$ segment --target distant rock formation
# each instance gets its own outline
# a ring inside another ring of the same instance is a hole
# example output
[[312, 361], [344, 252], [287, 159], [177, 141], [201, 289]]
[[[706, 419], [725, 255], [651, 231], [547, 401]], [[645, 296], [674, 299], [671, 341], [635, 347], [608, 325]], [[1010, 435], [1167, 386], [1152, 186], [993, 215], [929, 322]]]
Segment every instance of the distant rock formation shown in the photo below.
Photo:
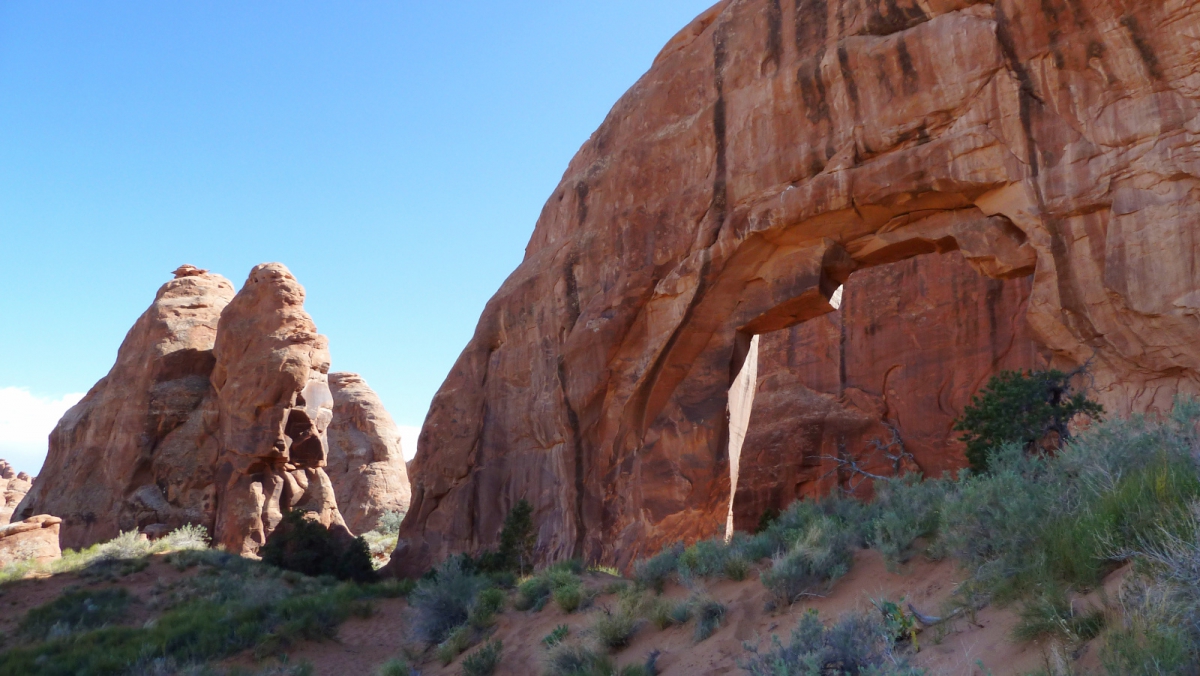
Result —
[[[113, 538], [123, 530], [162, 532], [189, 523], [204, 525], [216, 541], [232, 551], [254, 553], [287, 510], [297, 508], [312, 512], [326, 525], [343, 526], [332, 484], [324, 469], [328, 452], [326, 432], [333, 415], [333, 397], [327, 382], [329, 358], [327, 343], [303, 308], [304, 290], [280, 263], [256, 266], [238, 294], [224, 277], [189, 266], [180, 267], [127, 335], [113, 368], [60, 422], [52, 433], [45, 468], [18, 507], [17, 515], [52, 514], [62, 517], [62, 546], [78, 548]], [[397, 499], [376, 491], [360, 495], [391, 505]], [[368, 512], [386, 507], [351, 505]]]
[[[412, 468], [413, 500], [392, 569], [412, 574], [447, 554], [495, 546], [504, 514], [521, 498], [532, 502], [542, 558], [624, 564], [677, 539], [690, 540], [719, 533], [730, 507], [728, 392], [753, 336], [782, 330], [834, 311], [827, 299], [856, 272], [924, 254], [958, 250], [976, 271], [996, 279], [1032, 278], [1025, 321], [1056, 367], [1090, 363], [1099, 398], [1111, 413], [1166, 409], [1177, 394], [1200, 394], [1200, 244], [1195, 225], [1199, 218], [1200, 53], [1187, 36], [1200, 33], [1200, 3], [1033, 0], [821, 0], [722, 0], [674, 37], [576, 155], [542, 211], [521, 263], [484, 309], [475, 334], [432, 402]], [[912, 337], [921, 344], [942, 338], [932, 329]]]
[[332, 482], [340, 510], [349, 528], [354, 532], [359, 533], [374, 529], [380, 516], [386, 511], [407, 512], [411, 497], [407, 468], [402, 451], [400, 431], [376, 395], [359, 375], [351, 373], [329, 373], [329, 383], [333, 398], [333, 420], [328, 429], [329, 450], [326, 470]]
[[61, 557], [61, 550], [59, 542], [61, 519], [46, 515], [39, 515], [17, 522], [0, 526], [0, 569], [14, 562], [29, 561], [40, 563], [52, 561]]
[[0, 526], [8, 524], [18, 505], [30, 489], [33, 480], [26, 472], [16, 472], [12, 466], [4, 459], [0, 459]]

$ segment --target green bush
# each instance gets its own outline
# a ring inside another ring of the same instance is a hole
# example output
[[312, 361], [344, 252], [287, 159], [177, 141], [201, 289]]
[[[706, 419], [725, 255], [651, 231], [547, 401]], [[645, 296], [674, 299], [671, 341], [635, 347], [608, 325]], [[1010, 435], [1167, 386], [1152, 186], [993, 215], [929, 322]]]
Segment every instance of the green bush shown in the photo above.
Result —
[[376, 670], [376, 676], [411, 676], [412, 670], [407, 662], [398, 658], [394, 658], [387, 661]]
[[565, 624], [561, 624], [556, 626], [554, 630], [542, 639], [543, 645], [548, 648], [553, 648], [563, 641], [567, 637], [570, 632], [569, 626]]
[[503, 647], [502, 642], [498, 640], [488, 642], [463, 660], [462, 669], [463, 676], [489, 676], [493, 674], [500, 661]]
[[609, 656], [577, 642], [559, 643], [547, 654], [545, 676], [652, 676], [657, 672], [648, 666], [640, 665], [628, 665], [618, 668]]
[[48, 603], [30, 610], [19, 624], [18, 631], [24, 637], [35, 641], [66, 636], [72, 633], [93, 629], [121, 621], [132, 599], [123, 587], [97, 590], [82, 590], [68, 592]]
[[807, 529], [795, 535], [796, 539], [787, 551], [774, 557], [770, 568], [762, 572], [761, 581], [769, 591], [776, 605], [780, 607], [789, 605], [801, 597], [827, 585], [848, 571], [853, 561], [853, 555], [845, 534], [834, 520], [828, 517], [821, 517], [807, 524]]
[[739, 665], [752, 676], [857, 676], [862, 673], [877, 676], [916, 676], [925, 672], [912, 667], [896, 656], [887, 631], [878, 620], [859, 614], [846, 615], [830, 628], [824, 626], [815, 610], [809, 610], [792, 633], [790, 643], [785, 647], [777, 636], [772, 636], [770, 649], [761, 653], [759, 646], [744, 645], [751, 656]]
[[469, 625], [463, 624], [451, 631], [442, 643], [438, 645], [435, 652], [437, 657], [443, 665], [447, 665], [472, 646], [473, 633]]
[[532, 507], [528, 501], [521, 499], [506, 516], [499, 538], [500, 542], [497, 551], [484, 551], [473, 564], [479, 572], [491, 573], [510, 572], [524, 575], [527, 570], [532, 570], [533, 561], [537, 540], [537, 533], [532, 518]]
[[529, 610], [540, 611], [551, 595], [553, 588], [549, 579], [545, 576], [537, 575], [522, 582], [517, 589], [517, 596], [514, 602], [514, 607], [518, 610]]
[[967, 458], [973, 470], [980, 473], [988, 471], [990, 452], [998, 447], [1015, 444], [1031, 452], [1047, 435], [1056, 434], [1062, 443], [1070, 439], [1069, 422], [1080, 413], [1098, 419], [1104, 409], [1080, 392], [1074, 392], [1069, 382], [1072, 376], [1056, 370], [1023, 372], [1005, 371], [993, 376], [987, 385], [974, 397], [955, 424], [954, 430], [965, 432], [961, 438], [966, 445]]
[[875, 498], [871, 508], [874, 513], [872, 545], [880, 551], [891, 570], [911, 557], [913, 544], [920, 538], [932, 539], [937, 536], [940, 527], [942, 510], [946, 496], [950, 489], [949, 481], [921, 480], [920, 476], [911, 474], [903, 477], [876, 481], [874, 485]]
[[393, 535], [398, 534], [405, 515], [405, 513], [397, 511], [385, 511], [379, 518], [376, 526], [374, 530], [382, 534], [389, 535]]
[[638, 629], [638, 620], [633, 614], [623, 609], [612, 611], [603, 608], [596, 616], [591, 627], [592, 632], [598, 642], [604, 647], [611, 651], [616, 651], [627, 646]]
[[373, 581], [376, 576], [371, 561], [370, 548], [362, 537], [344, 542], [326, 527], [313, 520], [306, 518], [305, 513], [299, 510], [294, 510], [288, 513], [268, 538], [260, 552], [265, 563], [311, 576], [330, 575], [338, 579], [365, 582]]
[[669, 578], [677, 572], [680, 559], [686, 549], [682, 543], [676, 543], [666, 547], [658, 554], [647, 560], [638, 561], [634, 566], [636, 582], [645, 588], [653, 589], [658, 593], [662, 593]]
[[462, 560], [453, 556], [435, 570], [436, 574], [421, 580], [408, 598], [413, 617], [411, 627], [415, 638], [429, 645], [441, 644], [453, 631], [467, 622], [478, 595], [487, 585], [486, 578], [466, 572]]
[[484, 629], [491, 626], [495, 623], [495, 615], [503, 611], [507, 595], [501, 590], [496, 588], [490, 588], [480, 591], [468, 617], [468, 624], [477, 629]]
[[581, 585], [573, 584], [559, 587], [552, 592], [552, 596], [555, 603], [566, 613], [573, 613], [582, 606], [585, 598], [584, 591]]
[[726, 614], [726, 607], [715, 599], [701, 596], [692, 600], [691, 604], [695, 609], [696, 624], [694, 634], [694, 639], [697, 643], [706, 640], [718, 629]]

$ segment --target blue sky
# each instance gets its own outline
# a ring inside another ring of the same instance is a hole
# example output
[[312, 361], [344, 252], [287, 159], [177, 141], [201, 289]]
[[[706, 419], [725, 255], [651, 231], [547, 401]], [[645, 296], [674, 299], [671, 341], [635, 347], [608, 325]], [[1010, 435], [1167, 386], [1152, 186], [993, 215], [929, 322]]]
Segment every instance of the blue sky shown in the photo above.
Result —
[[0, 448], [18, 469], [36, 471], [45, 453], [45, 435], [66, 406], [106, 373], [127, 330], [177, 265], [188, 263], [220, 272], [240, 286], [253, 264], [276, 260], [288, 265], [308, 290], [307, 308], [330, 341], [335, 369], [359, 372], [376, 389], [400, 426], [419, 427], [434, 393], [470, 336], [484, 304], [520, 260], [538, 213], [575, 152], [670, 37], [710, 4], [709, 0], [606, 0], [602, 2], [147, 2], [0, 1]]

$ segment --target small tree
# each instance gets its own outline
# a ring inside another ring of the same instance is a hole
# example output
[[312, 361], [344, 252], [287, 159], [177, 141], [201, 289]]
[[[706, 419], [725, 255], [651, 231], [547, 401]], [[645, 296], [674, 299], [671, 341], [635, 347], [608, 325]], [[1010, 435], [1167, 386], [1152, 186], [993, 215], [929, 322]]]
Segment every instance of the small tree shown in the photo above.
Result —
[[520, 575], [524, 576], [527, 568], [532, 570], [532, 562], [537, 540], [537, 536], [532, 518], [532, 507], [527, 500], [521, 499], [507, 515], [500, 535], [499, 556], [508, 565], [510, 570], [515, 568]]
[[1068, 374], [1057, 370], [1041, 371], [1004, 371], [992, 377], [988, 383], [972, 400], [955, 423], [954, 430], [964, 432], [960, 439], [967, 445], [966, 454], [972, 470], [982, 473], [987, 471], [989, 456], [993, 448], [1012, 443], [1020, 444], [1029, 452], [1033, 452], [1041, 441], [1051, 434], [1057, 434], [1060, 442], [1070, 439], [1069, 423], [1079, 413], [1098, 418], [1103, 412], [1102, 406], [1088, 399], [1084, 393], [1074, 391], [1069, 381], [1081, 370]]

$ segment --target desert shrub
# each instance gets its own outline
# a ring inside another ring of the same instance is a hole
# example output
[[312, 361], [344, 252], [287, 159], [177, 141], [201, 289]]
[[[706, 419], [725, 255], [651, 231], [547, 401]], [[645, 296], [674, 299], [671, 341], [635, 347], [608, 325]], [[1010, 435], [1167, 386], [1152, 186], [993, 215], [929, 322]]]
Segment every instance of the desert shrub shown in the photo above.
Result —
[[274, 532], [269, 536], [260, 553], [265, 563], [311, 576], [330, 575], [338, 579], [368, 582], [375, 578], [369, 547], [362, 537], [345, 542], [319, 522], [306, 518], [305, 513], [299, 510], [293, 510], [286, 515]]
[[1030, 452], [1048, 435], [1055, 434], [1063, 443], [1070, 438], [1069, 424], [1076, 415], [1083, 414], [1098, 418], [1104, 410], [1100, 405], [1088, 399], [1084, 393], [1074, 391], [1070, 383], [1071, 375], [1056, 370], [1024, 372], [1005, 371], [993, 376], [985, 387], [975, 395], [955, 424], [954, 430], [965, 432], [961, 438], [966, 445], [967, 458], [973, 470], [980, 473], [988, 471], [990, 453], [1003, 445], [1016, 445]]
[[441, 644], [454, 630], [467, 622], [478, 595], [488, 584], [484, 577], [465, 572], [461, 558], [452, 557], [436, 569], [436, 574], [421, 580], [408, 598], [413, 618], [411, 623], [414, 638], [429, 645]]
[[153, 543], [152, 548], [155, 552], [170, 551], [197, 551], [209, 549], [210, 539], [206, 529], [199, 525], [186, 524]]
[[498, 640], [492, 640], [464, 659], [462, 665], [463, 676], [489, 676], [494, 672], [500, 661], [503, 647], [502, 642]]
[[393, 535], [398, 534], [405, 515], [404, 512], [389, 510], [380, 515], [374, 530], [385, 535]]
[[1065, 593], [1060, 589], [1054, 588], [1023, 602], [1019, 611], [1020, 620], [1012, 635], [1018, 641], [1031, 641], [1043, 638], [1053, 638], [1065, 644], [1076, 646], [1096, 637], [1104, 627], [1105, 619], [1103, 611], [1095, 608], [1076, 608]]
[[399, 658], [393, 658], [378, 667], [376, 671], [376, 676], [411, 676], [412, 670], [407, 661]]
[[694, 639], [697, 643], [706, 640], [718, 629], [726, 614], [726, 607], [711, 597], [700, 596], [691, 600], [696, 620], [696, 624], [694, 632]]
[[682, 543], [676, 543], [666, 547], [658, 554], [648, 559], [636, 562], [634, 568], [634, 577], [638, 584], [645, 588], [653, 589], [658, 593], [662, 593], [669, 578], [677, 572], [680, 558], [686, 549]]
[[652, 660], [646, 665], [628, 665], [618, 668], [611, 657], [577, 642], [557, 644], [547, 655], [544, 673], [548, 676], [652, 676], [656, 671], [652, 669]]
[[623, 609], [612, 611], [603, 608], [596, 616], [591, 626], [591, 631], [600, 645], [611, 651], [615, 651], [627, 646], [636, 632], [639, 622], [635, 615]]
[[676, 623], [671, 615], [674, 604], [663, 598], [655, 598], [644, 605], [643, 609], [643, 616], [651, 622], [654, 626], [660, 630], [664, 630]]
[[856, 676], [861, 673], [882, 676], [915, 676], [925, 672], [908, 666], [904, 660], [896, 656], [886, 630], [878, 620], [861, 614], [846, 615], [830, 628], [824, 626], [815, 610], [809, 610], [791, 634], [790, 644], [784, 646], [777, 636], [772, 636], [770, 649], [762, 653], [759, 646], [748, 644], [743, 645], [752, 656], [741, 663], [742, 669], [753, 676]]
[[119, 621], [123, 618], [132, 598], [123, 587], [97, 590], [81, 590], [68, 592], [48, 603], [30, 610], [20, 623], [18, 629], [20, 635], [33, 640], [40, 640], [65, 636], [75, 632], [93, 629]]
[[583, 588], [581, 584], [571, 584], [558, 587], [552, 593], [553, 600], [564, 612], [571, 613], [580, 608], [584, 601], [585, 596]]
[[776, 555], [769, 569], [762, 572], [761, 581], [770, 592], [776, 604], [781, 606], [791, 604], [802, 596], [830, 583], [848, 571], [853, 561], [853, 555], [845, 534], [833, 520], [827, 517], [822, 517], [808, 523], [805, 531], [796, 533], [794, 542], [786, 552]]
[[495, 623], [495, 615], [503, 611], [507, 595], [501, 590], [496, 588], [488, 588], [480, 591], [471, 609], [467, 622], [476, 629], [484, 629], [491, 626]]
[[540, 611], [551, 595], [553, 588], [547, 576], [534, 576], [518, 584], [516, 599], [513, 606], [518, 610], [529, 610]]
[[889, 567], [894, 568], [908, 560], [915, 541], [921, 538], [935, 538], [940, 526], [942, 508], [951, 483], [947, 480], [921, 480], [920, 476], [911, 474], [903, 477], [876, 481], [874, 486], [875, 498], [872, 506], [875, 517], [873, 521], [872, 545], [882, 553]]
[[454, 661], [457, 657], [471, 647], [474, 634], [468, 625], [464, 624], [457, 627], [450, 632], [442, 643], [438, 645], [435, 651], [437, 657], [443, 665], [447, 665]]
[[546, 636], [542, 640], [543, 645], [548, 648], [552, 648], [560, 643], [569, 635], [570, 629], [568, 625], [564, 624], [560, 624]]

